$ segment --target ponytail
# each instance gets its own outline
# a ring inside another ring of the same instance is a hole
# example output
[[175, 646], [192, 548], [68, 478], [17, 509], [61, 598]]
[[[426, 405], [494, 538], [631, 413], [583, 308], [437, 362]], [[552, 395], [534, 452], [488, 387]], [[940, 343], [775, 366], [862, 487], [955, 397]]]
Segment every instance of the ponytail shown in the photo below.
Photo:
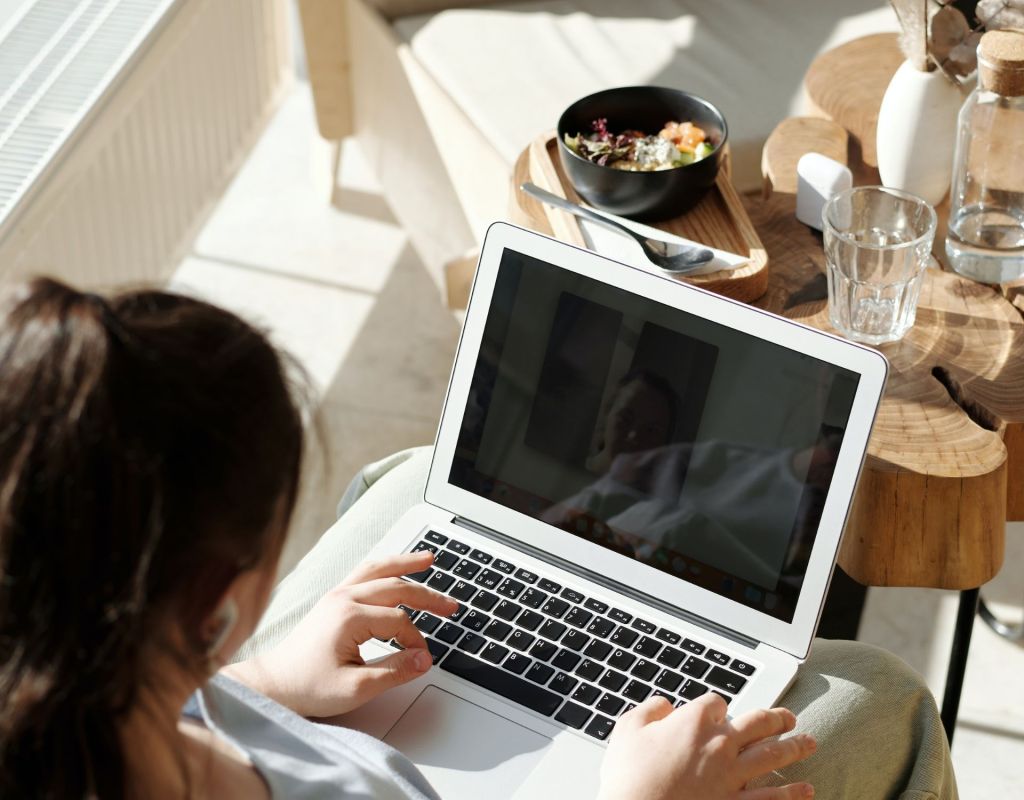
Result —
[[260, 333], [232, 315], [198, 301], [158, 292], [131, 293], [108, 300], [39, 278], [15, 296], [0, 327], [0, 797], [119, 798], [125, 795], [126, 773], [118, 726], [136, 703], [146, 672], [146, 656], [170, 615], [196, 629], [227, 581], [275, 545], [269, 532], [277, 499], [284, 494], [289, 511], [295, 499], [301, 453], [301, 421], [290, 394], [280, 358]]

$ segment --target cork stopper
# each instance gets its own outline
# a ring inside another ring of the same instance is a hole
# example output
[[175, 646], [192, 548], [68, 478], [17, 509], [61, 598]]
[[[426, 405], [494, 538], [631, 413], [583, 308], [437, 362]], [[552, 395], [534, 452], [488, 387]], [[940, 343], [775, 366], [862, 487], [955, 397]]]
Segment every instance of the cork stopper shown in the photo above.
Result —
[[980, 86], [986, 90], [995, 92], [1001, 95], [1014, 97], [1024, 95], [1024, 30], [1014, 29], [987, 31], [981, 39], [978, 49], [979, 77]]

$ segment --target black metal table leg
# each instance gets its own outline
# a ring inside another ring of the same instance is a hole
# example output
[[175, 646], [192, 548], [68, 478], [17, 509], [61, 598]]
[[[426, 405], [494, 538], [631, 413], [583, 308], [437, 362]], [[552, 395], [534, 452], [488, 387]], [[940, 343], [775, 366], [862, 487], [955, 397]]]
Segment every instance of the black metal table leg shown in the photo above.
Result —
[[961, 590], [958, 611], [941, 711], [941, 720], [951, 747], [957, 719], [974, 621], [978, 607], [980, 589]]

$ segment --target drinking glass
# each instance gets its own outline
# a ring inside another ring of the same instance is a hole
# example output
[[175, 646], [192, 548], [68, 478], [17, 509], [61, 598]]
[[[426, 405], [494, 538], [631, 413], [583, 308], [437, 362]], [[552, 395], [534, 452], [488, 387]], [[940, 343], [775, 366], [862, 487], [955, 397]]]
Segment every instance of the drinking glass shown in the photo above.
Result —
[[936, 226], [936, 212], [926, 201], [911, 194], [879, 186], [851, 188], [832, 196], [823, 209], [823, 234], [827, 269], [829, 314], [832, 327], [848, 338], [871, 344], [878, 344], [900, 339], [914, 323], [923, 272], [928, 265]]

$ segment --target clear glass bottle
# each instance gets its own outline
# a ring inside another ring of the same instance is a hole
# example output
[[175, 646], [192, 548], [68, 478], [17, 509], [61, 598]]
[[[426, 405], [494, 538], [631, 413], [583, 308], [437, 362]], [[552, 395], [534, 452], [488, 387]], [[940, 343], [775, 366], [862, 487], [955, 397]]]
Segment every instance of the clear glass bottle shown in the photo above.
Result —
[[954, 158], [946, 251], [951, 267], [961, 275], [986, 283], [1001, 283], [1024, 276], [1024, 32], [1013, 30], [987, 31], [978, 47], [978, 86], [967, 99], [959, 114], [957, 143]]

